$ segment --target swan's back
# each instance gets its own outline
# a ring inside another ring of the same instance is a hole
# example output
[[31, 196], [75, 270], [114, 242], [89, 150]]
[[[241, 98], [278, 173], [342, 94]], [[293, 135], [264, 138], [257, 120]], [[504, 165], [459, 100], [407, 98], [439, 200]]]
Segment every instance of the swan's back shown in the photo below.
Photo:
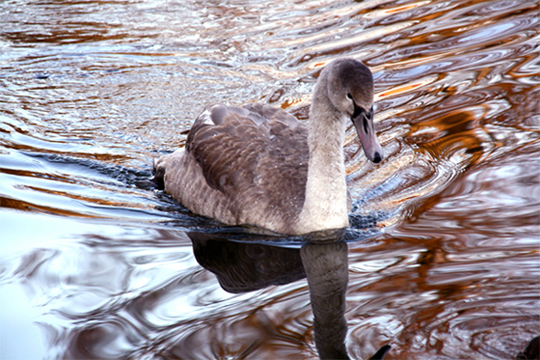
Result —
[[191, 211], [206, 216], [211, 217], [228, 224], [250, 224], [285, 233], [290, 232], [304, 204], [309, 156], [306, 127], [286, 111], [267, 105], [253, 104], [240, 108], [218, 104], [209, 106], [195, 121], [188, 135], [185, 149], [163, 157], [156, 162], [156, 175], [163, 177], [165, 190]]

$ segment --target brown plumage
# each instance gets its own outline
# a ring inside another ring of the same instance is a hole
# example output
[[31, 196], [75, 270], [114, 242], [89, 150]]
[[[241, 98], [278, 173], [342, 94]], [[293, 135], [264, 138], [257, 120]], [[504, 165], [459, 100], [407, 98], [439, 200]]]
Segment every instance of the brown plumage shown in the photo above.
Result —
[[[373, 94], [371, 73], [363, 64], [351, 59], [343, 59], [332, 62], [321, 74], [317, 83], [310, 113], [310, 125], [304, 124], [285, 111], [268, 105], [252, 104], [240, 108], [219, 104], [209, 105], [195, 121], [188, 135], [185, 148], [160, 158], [155, 163], [156, 178], [163, 180], [165, 190], [192, 212], [214, 218], [226, 224], [250, 224], [283, 233], [298, 234], [314, 231], [348, 226], [346, 203], [346, 191], [343, 158], [343, 143], [346, 119], [350, 118], [368, 131], [368, 125], [373, 129], [372, 116], [369, 117]], [[374, 131], [366, 135], [376, 150], [371, 149], [377, 162], [383, 158]], [[308, 173], [318, 180], [308, 185]], [[330, 197], [323, 194], [319, 201], [317, 193], [331, 192]], [[327, 166], [327, 170], [316, 170]]]

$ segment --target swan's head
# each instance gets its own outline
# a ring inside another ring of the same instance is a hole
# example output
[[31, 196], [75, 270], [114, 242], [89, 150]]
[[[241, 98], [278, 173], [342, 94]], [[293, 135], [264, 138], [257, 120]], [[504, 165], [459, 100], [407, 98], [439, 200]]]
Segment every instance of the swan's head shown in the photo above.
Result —
[[373, 116], [373, 77], [369, 68], [357, 60], [345, 58], [347, 59], [338, 59], [327, 65], [328, 92], [330, 100], [337, 109], [351, 119], [358, 133], [366, 157], [373, 162], [378, 163], [383, 160], [383, 152], [378, 140], [374, 129]]

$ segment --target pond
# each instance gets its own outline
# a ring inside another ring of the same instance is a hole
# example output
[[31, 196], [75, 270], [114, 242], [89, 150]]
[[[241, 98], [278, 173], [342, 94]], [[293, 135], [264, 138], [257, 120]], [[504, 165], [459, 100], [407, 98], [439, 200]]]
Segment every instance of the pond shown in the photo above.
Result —
[[[0, 3], [0, 310], [0, 358], [13, 359], [65, 358], [134, 359], [182, 358], [315, 359], [319, 356], [315, 342], [344, 347], [352, 359], [367, 359], [385, 344], [392, 347], [385, 359], [513, 359], [540, 331], [540, 18], [537, 2], [522, 0], [280, 1], [268, 4], [252, 0], [188, 1], [7, 0]], [[353, 200], [351, 227], [344, 234], [345, 241], [312, 247], [298, 238], [260, 236], [245, 228], [229, 227], [188, 212], [152, 182], [152, 160], [183, 146], [191, 123], [207, 104], [219, 102], [234, 105], [256, 102], [273, 104], [306, 121], [313, 87], [323, 65], [338, 57], [356, 57], [371, 68], [375, 81], [375, 125], [386, 156], [380, 164], [367, 162], [351, 123], [345, 141], [347, 181]]]

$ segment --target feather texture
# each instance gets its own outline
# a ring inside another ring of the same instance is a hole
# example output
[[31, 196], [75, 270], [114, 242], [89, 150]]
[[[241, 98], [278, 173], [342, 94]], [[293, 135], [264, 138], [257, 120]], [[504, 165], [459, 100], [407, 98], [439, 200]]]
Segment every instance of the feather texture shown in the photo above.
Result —
[[287, 233], [291, 231], [304, 202], [309, 156], [306, 126], [285, 111], [268, 105], [256, 104], [248, 105], [242, 108], [217, 104], [210, 106], [197, 118], [189, 132], [185, 148], [159, 159], [156, 163], [156, 173], [164, 173], [165, 190], [193, 212], [222, 221], [227, 224], [251, 224]]

